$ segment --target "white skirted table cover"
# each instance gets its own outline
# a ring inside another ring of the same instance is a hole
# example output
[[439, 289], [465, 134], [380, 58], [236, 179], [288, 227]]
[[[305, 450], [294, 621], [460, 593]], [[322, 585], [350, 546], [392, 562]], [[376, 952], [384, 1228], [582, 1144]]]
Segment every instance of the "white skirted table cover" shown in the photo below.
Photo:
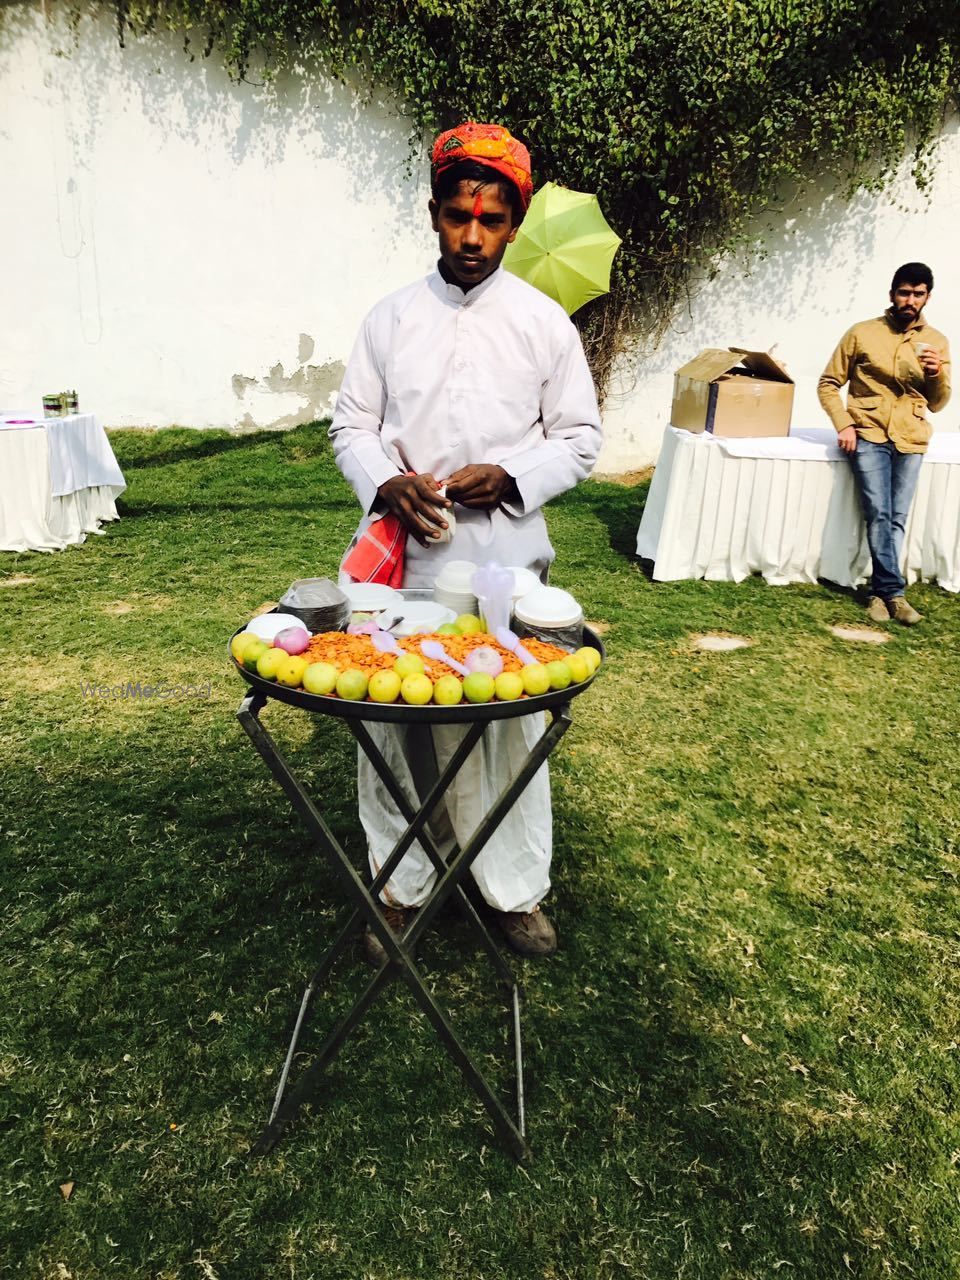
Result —
[[102, 522], [118, 519], [115, 500], [127, 486], [103, 428], [92, 414], [80, 414], [58, 419], [31, 420], [27, 414], [0, 414], [0, 551], [51, 551], [82, 543], [88, 533], [98, 533]]
[[[738, 582], [757, 572], [771, 585], [827, 580], [851, 588], [867, 580], [871, 562], [852, 472], [831, 428], [801, 428], [780, 439], [728, 439], [667, 427], [638, 532], [637, 555], [653, 562], [653, 578], [662, 581], [699, 578]], [[907, 582], [936, 580], [946, 591], [960, 592], [960, 431], [935, 431], [922, 466], [904, 542], [904, 572]]]

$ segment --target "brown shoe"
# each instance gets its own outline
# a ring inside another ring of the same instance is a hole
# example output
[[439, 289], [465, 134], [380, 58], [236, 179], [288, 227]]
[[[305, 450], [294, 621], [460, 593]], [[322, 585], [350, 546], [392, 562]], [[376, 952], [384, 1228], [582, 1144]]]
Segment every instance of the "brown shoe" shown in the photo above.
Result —
[[494, 912], [495, 919], [511, 948], [520, 954], [526, 956], [541, 956], [555, 953], [557, 946], [557, 938], [555, 930], [546, 913], [537, 907], [531, 912]]
[[[416, 908], [410, 908], [390, 906], [380, 903], [380, 909], [384, 919], [391, 931], [398, 939], [416, 914]], [[373, 968], [380, 968], [388, 959], [387, 952], [368, 924], [364, 929], [363, 940], [365, 958]]]
[[890, 619], [891, 615], [886, 602], [881, 598], [877, 596], [871, 596], [868, 601], [866, 610], [867, 616], [870, 620], [876, 623], [887, 623]]
[[911, 626], [917, 624], [922, 620], [922, 615], [911, 606], [904, 596], [895, 596], [888, 603], [890, 615], [894, 620], [904, 625]]

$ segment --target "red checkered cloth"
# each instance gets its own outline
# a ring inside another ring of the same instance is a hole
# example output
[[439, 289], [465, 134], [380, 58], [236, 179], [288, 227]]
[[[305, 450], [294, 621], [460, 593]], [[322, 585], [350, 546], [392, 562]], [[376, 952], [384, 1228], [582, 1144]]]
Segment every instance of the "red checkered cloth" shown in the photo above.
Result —
[[402, 587], [407, 533], [406, 528], [397, 516], [388, 514], [373, 521], [359, 537], [344, 559], [342, 569], [353, 581], [385, 584], [398, 589]]

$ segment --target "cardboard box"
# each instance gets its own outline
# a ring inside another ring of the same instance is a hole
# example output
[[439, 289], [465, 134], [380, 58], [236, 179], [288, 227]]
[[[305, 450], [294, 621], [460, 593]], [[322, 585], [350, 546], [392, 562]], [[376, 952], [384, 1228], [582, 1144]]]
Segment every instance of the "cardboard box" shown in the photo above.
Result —
[[694, 432], [707, 432], [726, 437], [784, 437], [789, 435], [794, 393], [793, 381], [782, 366], [769, 354], [736, 348], [705, 350], [675, 373], [671, 425]]

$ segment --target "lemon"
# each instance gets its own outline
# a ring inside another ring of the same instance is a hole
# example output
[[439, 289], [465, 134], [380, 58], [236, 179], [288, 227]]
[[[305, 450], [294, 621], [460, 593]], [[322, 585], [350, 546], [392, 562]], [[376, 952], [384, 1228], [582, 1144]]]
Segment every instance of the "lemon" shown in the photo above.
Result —
[[289, 655], [282, 649], [269, 648], [257, 658], [256, 667], [257, 673], [262, 677], [269, 680], [276, 680], [280, 666], [284, 663]]
[[494, 678], [485, 672], [473, 672], [464, 678], [463, 685], [463, 692], [468, 701], [472, 703], [487, 703], [493, 698], [495, 691], [495, 685]]
[[433, 691], [434, 702], [439, 705], [457, 705], [463, 698], [463, 686], [460, 680], [454, 675], [449, 674], [440, 677], [435, 684]]
[[283, 663], [278, 667], [276, 675], [277, 683], [292, 688], [300, 687], [303, 676], [309, 664], [303, 657], [288, 655]]
[[461, 634], [471, 634], [480, 633], [483, 629], [483, 624], [481, 620], [478, 616], [471, 614], [462, 614], [457, 617], [454, 624], [460, 629]]
[[524, 693], [524, 686], [522, 677], [519, 672], [508, 671], [501, 673], [495, 677], [495, 694], [497, 699], [503, 701], [510, 701], [518, 699]]
[[393, 669], [402, 680], [412, 674], [423, 674], [425, 670], [425, 665], [421, 657], [414, 653], [405, 652], [394, 660]]
[[403, 679], [400, 688], [400, 694], [405, 703], [412, 705], [424, 705], [429, 702], [433, 694], [434, 688], [430, 679], [421, 672], [413, 672]]
[[256, 636], [252, 636], [242, 650], [242, 656], [240, 660], [245, 668], [252, 672], [256, 672], [258, 659], [271, 647]]
[[590, 646], [584, 646], [577, 650], [573, 656], [581, 656], [586, 659], [589, 665], [591, 674], [596, 671], [601, 664], [602, 659], [598, 650]]
[[311, 694], [328, 695], [334, 691], [339, 673], [338, 669], [332, 664], [325, 662], [316, 662], [308, 665], [302, 680], [304, 689]]
[[572, 673], [565, 660], [556, 660], [546, 664], [546, 669], [549, 679], [551, 689], [560, 691], [568, 687], [572, 681]]
[[570, 671], [573, 682], [580, 683], [588, 679], [592, 673], [588, 660], [579, 653], [575, 653], [562, 660]]
[[528, 695], [533, 696], [544, 694], [550, 689], [550, 676], [545, 666], [539, 663], [526, 664], [522, 669], [521, 676], [524, 690]]
[[335, 685], [338, 696], [345, 700], [361, 700], [366, 697], [368, 688], [368, 678], [363, 672], [355, 668], [349, 668], [339, 674]]
[[368, 688], [368, 695], [371, 701], [379, 703], [394, 703], [400, 695], [401, 687], [401, 678], [394, 669], [378, 670], [370, 678]]

